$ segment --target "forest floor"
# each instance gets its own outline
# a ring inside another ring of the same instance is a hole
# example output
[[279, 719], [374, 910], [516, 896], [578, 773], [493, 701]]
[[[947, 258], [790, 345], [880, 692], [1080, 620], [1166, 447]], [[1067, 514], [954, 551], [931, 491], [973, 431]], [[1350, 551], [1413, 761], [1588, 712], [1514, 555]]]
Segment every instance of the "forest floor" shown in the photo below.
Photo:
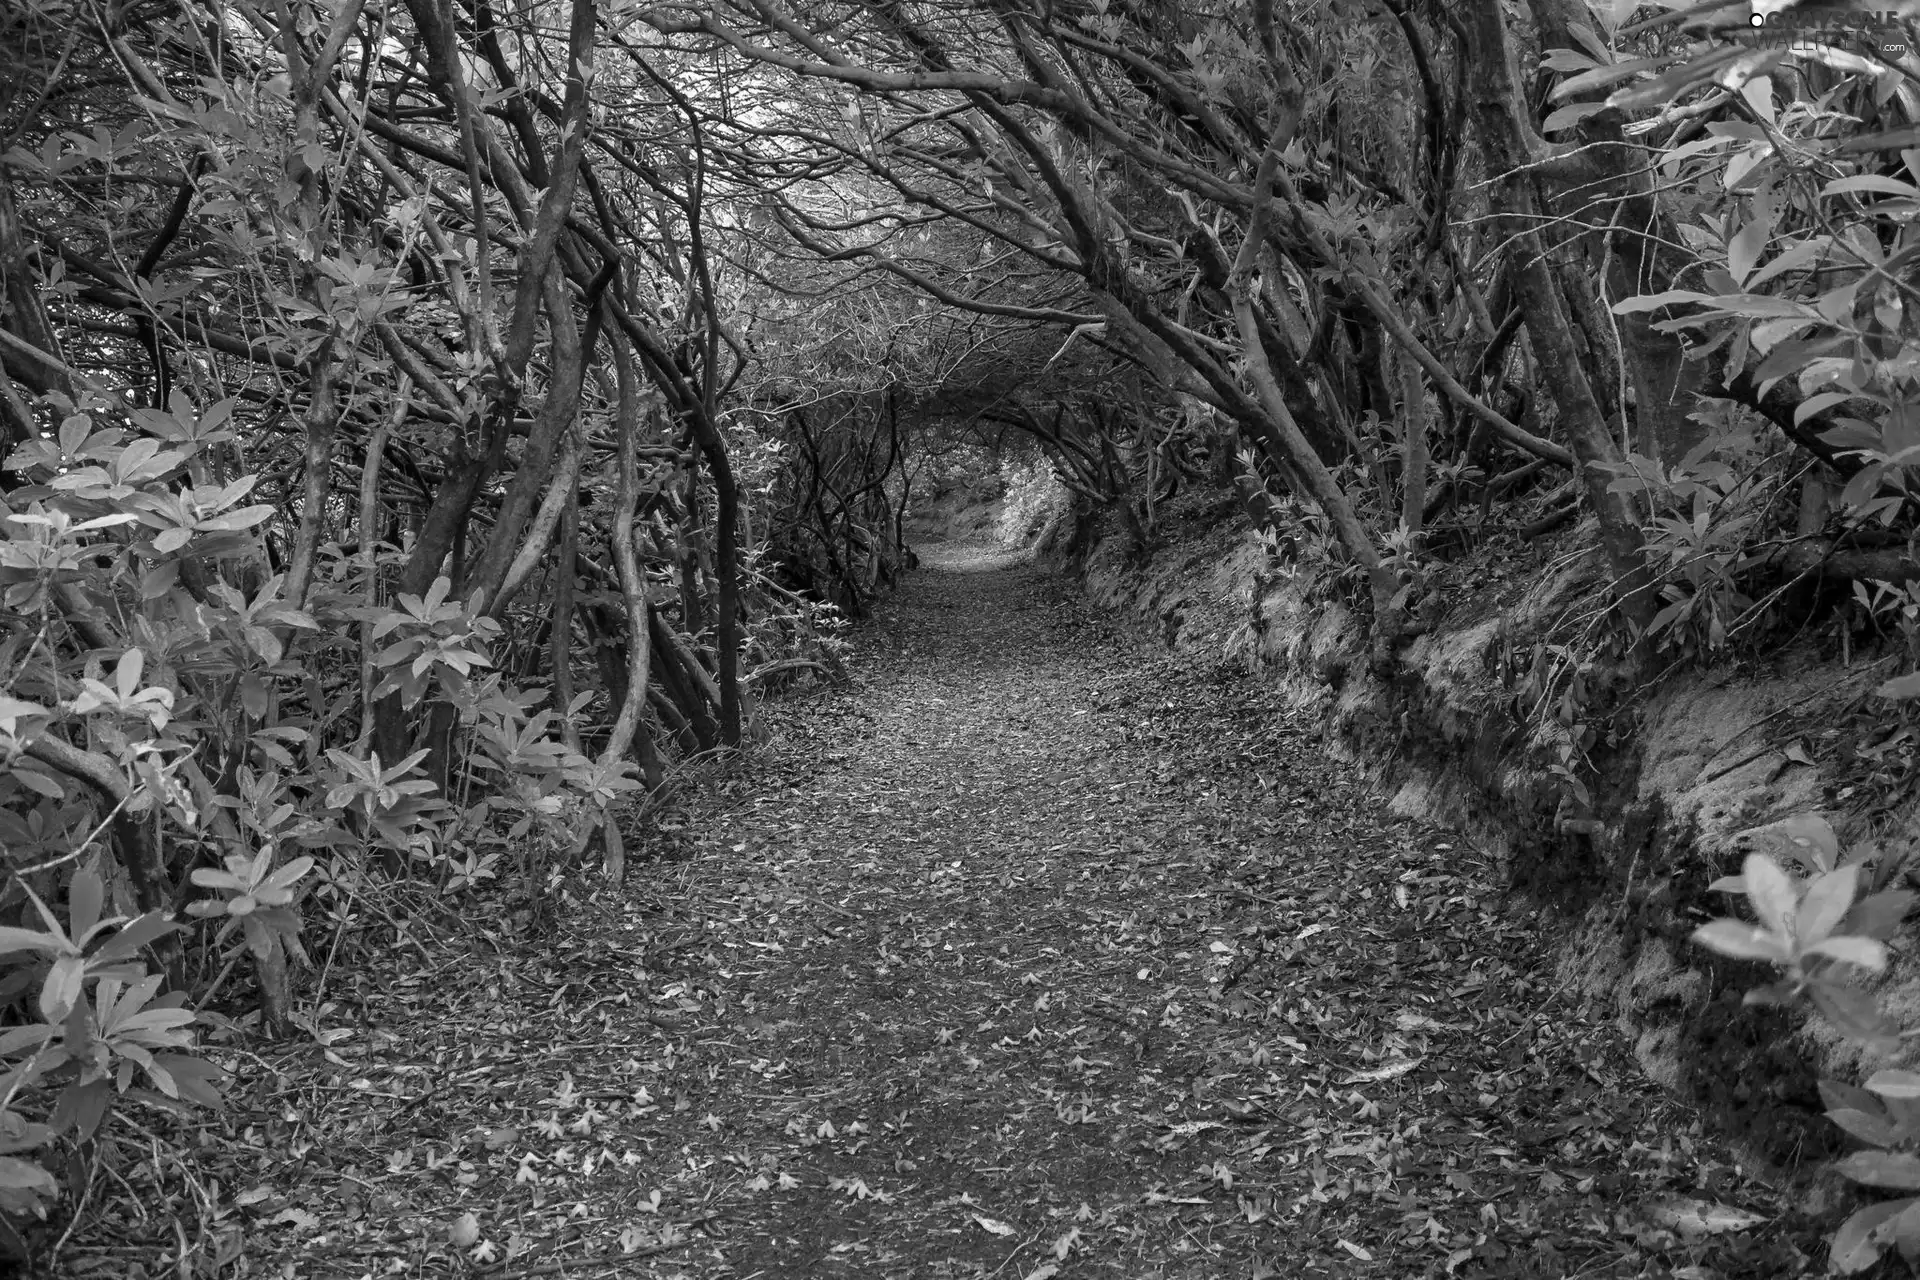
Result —
[[624, 890], [574, 885], [545, 929], [476, 903], [472, 927], [406, 921], [388, 960], [337, 978], [306, 1042], [247, 1055], [229, 1119], [188, 1156], [101, 1178], [95, 1222], [67, 1246], [61, 1269], [87, 1275], [620, 1277], [1135, 1278], [1783, 1276], [1809, 1269], [1819, 1236], [1639, 1072], [1619, 1032], [1556, 986], [1541, 909], [1506, 897], [1497, 868], [1450, 834], [1400, 821], [1252, 676], [1144, 647], [1092, 612], [1070, 583], [976, 548], [938, 548], [858, 636], [853, 686], [773, 702], [770, 747], [705, 779], [638, 844]]

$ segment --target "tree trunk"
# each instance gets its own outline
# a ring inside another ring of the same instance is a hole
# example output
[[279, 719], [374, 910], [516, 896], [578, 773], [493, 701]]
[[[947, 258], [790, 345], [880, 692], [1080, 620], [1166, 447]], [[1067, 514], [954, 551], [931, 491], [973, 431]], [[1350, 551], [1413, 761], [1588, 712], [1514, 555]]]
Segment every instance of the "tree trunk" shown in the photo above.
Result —
[[737, 487], [723, 441], [716, 426], [702, 414], [696, 420], [696, 433], [713, 479], [716, 499], [716, 572], [718, 580], [717, 667], [721, 739], [728, 747], [741, 744], [743, 719], [742, 694], [738, 676], [739, 644], [739, 549], [738, 544], [739, 500]]
[[497, 590], [488, 597], [486, 612], [497, 620], [534, 574], [562, 524], [569, 520], [578, 521], [572, 512], [577, 501], [579, 472], [584, 453], [577, 417], [564, 438], [548, 489]]
[[560, 483], [553, 478], [570, 457], [568, 443], [574, 430], [586, 363], [592, 352], [584, 350], [561, 273], [557, 267], [550, 269], [547, 305], [554, 357], [547, 397], [529, 430], [526, 442], [503, 497], [488, 542], [465, 586], [467, 598], [481, 602], [489, 614], [498, 618], [505, 604], [505, 588], [513, 569], [526, 562], [529, 549], [536, 564], [541, 550], [541, 534], [550, 538], [553, 524], [536, 521], [532, 538], [522, 538], [541, 490]]
[[[361, 570], [364, 576], [362, 604], [370, 611], [379, 605], [376, 546], [379, 499], [379, 481], [386, 445], [393, 429], [404, 420], [412, 381], [403, 374], [396, 389], [393, 412], [374, 432], [367, 446], [360, 487], [358, 508]], [[372, 692], [376, 684], [374, 660], [377, 644], [372, 635], [373, 625], [369, 620], [361, 626], [361, 730], [359, 736], [361, 743], [371, 743], [374, 728], [375, 710]]]
[[273, 938], [261, 949], [250, 948], [261, 1000], [262, 1029], [273, 1039], [284, 1039], [291, 1030], [292, 995], [286, 953], [278, 938]]
[[[615, 349], [618, 384], [618, 428], [619, 472], [618, 490], [609, 536], [628, 619], [627, 687], [599, 759], [604, 766], [624, 758], [637, 730], [646, 705], [650, 659], [650, 606], [645, 575], [635, 550], [633, 520], [638, 488], [636, 451], [640, 426], [639, 395], [634, 369], [622, 342]], [[619, 869], [609, 864], [609, 878], [619, 879]], [[609, 838], [610, 859], [617, 845]]]
[[[15, 381], [33, 396], [53, 392], [72, 399], [74, 391], [58, 349], [57, 338], [44, 309], [38, 279], [28, 256], [26, 238], [15, 207], [10, 166], [0, 163], [0, 322], [18, 343], [0, 343], [0, 391], [4, 391], [4, 404], [0, 404], [0, 460], [38, 433], [31, 410], [15, 388]], [[0, 477], [11, 481], [16, 473], [0, 471]]]
[[1465, 15], [1471, 39], [1476, 120], [1490, 176], [1489, 201], [1511, 239], [1514, 302], [1521, 308], [1545, 382], [1555, 398], [1568, 445], [1578, 464], [1578, 478], [1599, 518], [1603, 543], [1623, 610], [1640, 633], [1653, 616], [1637, 518], [1625, 496], [1608, 491], [1612, 476], [1601, 466], [1621, 457], [1584, 371], [1566, 309], [1553, 280], [1540, 239], [1534, 230], [1539, 218], [1529, 168], [1546, 153], [1521, 109], [1501, 0], [1472, 0]]
[[[666, 731], [673, 736], [684, 754], [690, 756], [702, 750], [702, 745], [686, 717], [665, 689], [666, 679], [663, 673], [661, 679], [650, 684], [649, 698]], [[655, 663], [657, 669], [665, 660], [656, 652]]]
[[310, 401], [305, 417], [305, 445], [302, 469], [301, 508], [283, 590], [283, 597], [293, 608], [303, 607], [313, 571], [314, 561], [325, 530], [326, 508], [331, 491], [333, 445], [339, 416], [334, 391], [337, 371], [331, 355], [332, 339], [326, 340], [315, 357], [317, 364], [310, 382]]
[[[1587, 265], [1609, 305], [1638, 294], [1664, 291], [1689, 263], [1671, 221], [1661, 206], [1641, 148], [1627, 141], [1620, 112], [1608, 109], [1588, 116], [1577, 125], [1578, 161], [1561, 183], [1584, 204], [1612, 211], [1609, 227], [1583, 235]], [[1659, 330], [1654, 312], [1644, 311], [1609, 317], [1634, 395], [1634, 447], [1646, 456], [1672, 466], [1706, 435], [1706, 428], [1690, 419], [1706, 379], [1704, 362], [1687, 360], [1679, 334]], [[1570, 26], [1591, 20], [1579, 0], [1531, 0], [1543, 46], [1578, 47]], [[1608, 90], [1600, 89], [1572, 100], [1602, 99]]]
[[709, 709], [720, 706], [720, 697], [711, 677], [700, 664], [698, 658], [680, 644], [679, 639], [654, 611], [647, 611], [653, 648], [660, 658], [659, 666], [660, 674], [670, 696], [691, 724], [702, 750], [710, 750], [724, 740]]
[[571, 636], [578, 535], [578, 468], [571, 473], [567, 502], [562, 518], [562, 529], [549, 634], [553, 708], [558, 717], [563, 742], [574, 752], [581, 751], [581, 741], [572, 708], [574, 693], [571, 659]]
[[323, 266], [329, 256], [328, 211], [322, 173], [311, 165], [311, 156], [320, 148], [319, 103], [334, 62], [356, 24], [364, 0], [351, 0], [335, 12], [327, 40], [310, 64], [289, 10], [282, 5], [280, 34], [293, 104], [293, 146], [287, 151], [286, 178], [296, 194], [290, 208], [301, 247], [303, 295], [328, 328], [307, 359], [308, 404], [304, 418], [306, 441], [303, 463], [302, 506], [282, 596], [295, 609], [303, 606], [322, 536], [331, 482], [332, 449], [339, 416], [336, 394], [345, 364], [353, 359], [353, 345], [341, 343], [337, 322], [328, 316], [323, 289], [330, 284]]
[[1410, 353], [1402, 350], [1398, 361], [1401, 385], [1401, 425], [1404, 448], [1404, 465], [1402, 479], [1402, 522], [1408, 534], [1417, 538], [1421, 532], [1425, 509], [1429, 460], [1424, 386], [1419, 365]]
[[1270, 450], [1291, 466], [1290, 482], [1296, 480], [1328, 517], [1343, 548], [1367, 574], [1373, 606], [1372, 666], [1383, 671], [1391, 667], [1405, 626], [1404, 605], [1395, 579], [1382, 561], [1372, 535], [1336, 481], [1296, 425], [1268, 365], [1253, 311], [1250, 280], [1272, 202], [1272, 189], [1279, 172], [1279, 154], [1287, 142], [1277, 135], [1269, 141], [1254, 180], [1255, 204], [1244, 239], [1228, 279], [1227, 290], [1241, 338], [1249, 376], [1264, 414], [1248, 424], [1267, 438]]

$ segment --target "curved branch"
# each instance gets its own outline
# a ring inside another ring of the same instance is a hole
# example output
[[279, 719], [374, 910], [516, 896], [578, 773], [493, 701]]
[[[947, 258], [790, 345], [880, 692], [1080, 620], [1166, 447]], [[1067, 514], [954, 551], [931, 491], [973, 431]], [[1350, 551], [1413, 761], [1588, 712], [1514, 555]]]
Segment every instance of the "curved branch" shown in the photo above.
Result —
[[43, 736], [27, 742], [24, 754], [84, 784], [107, 804], [112, 814], [112, 826], [123, 864], [133, 884], [136, 900], [142, 911], [162, 910], [170, 906], [172, 894], [165, 872], [147, 832], [147, 824], [138, 816], [125, 811], [136, 793], [116, 764], [104, 755], [79, 749], [53, 736]]

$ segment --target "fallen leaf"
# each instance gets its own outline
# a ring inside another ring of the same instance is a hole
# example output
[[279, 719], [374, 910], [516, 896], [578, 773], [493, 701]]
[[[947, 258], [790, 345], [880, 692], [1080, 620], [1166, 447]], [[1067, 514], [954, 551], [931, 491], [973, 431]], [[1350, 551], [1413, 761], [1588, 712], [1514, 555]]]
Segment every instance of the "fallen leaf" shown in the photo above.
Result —
[[1765, 1216], [1716, 1202], [1687, 1198], [1672, 1198], [1645, 1205], [1646, 1216], [1655, 1224], [1690, 1236], [1709, 1235], [1746, 1230], [1768, 1220]]
[[997, 1236], [1010, 1236], [1016, 1234], [1016, 1228], [1011, 1225], [999, 1220], [976, 1214], [972, 1217], [982, 1228]]
[[1427, 1015], [1405, 1010], [1397, 1012], [1394, 1020], [1397, 1028], [1403, 1032], [1409, 1032], [1423, 1030], [1447, 1030], [1446, 1025]]
[[1377, 1082], [1395, 1079], [1406, 1074], [1414, 1069], [1424, 1061], [1424, 1057], [1398, 1060], [1370, 1070], [1356, 1073], [1341, 1081], [1342, 1085]]
[[1169, 1137], [1190, 1137], [1200, 1133], [1225, 1127], [1221, 1122], [1196, 1120], [1176, 1123], [1167, 1126]]
[[290, 1207], [282, 1210], [270, 1220], [275, 1225], [288, 1225], [303, 1233], [312, 1231], [320, 1225], [319, 1220], [316, 1216], [301, 1209]]
[[1343, 1238], [1337, 1241], [1338, 1245], [1344, 1249], [1357, 1259], [1363, 1261], [1372, 1261], [1372, 1255], [1368, 1250]]

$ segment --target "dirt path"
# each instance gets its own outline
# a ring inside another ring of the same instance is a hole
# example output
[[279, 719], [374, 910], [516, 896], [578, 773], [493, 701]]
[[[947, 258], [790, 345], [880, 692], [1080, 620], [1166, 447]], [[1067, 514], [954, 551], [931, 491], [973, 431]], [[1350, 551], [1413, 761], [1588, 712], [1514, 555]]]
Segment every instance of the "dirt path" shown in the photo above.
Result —
[[[274, 1255], [302, 1258], [299, 1276], [472, 1274], [505, 1276], [940, 1277], [1585, 1276], [1793, 1274], [1797, 1238], [1780, 1229], [1691, 1237], [1648, 1208], [1669, 1195], [1755, 1203], [1686, 1115], [1642, 1083], [1617, 1035], [1558, 997], [1541, 949], [1542, 922], [1512, 913], [1483, 859], [1445, 836], [1395, 821], [1247, 676], [1184, 665], [1113, 634], [1064, 583], [1029, 568], [951, 553], [911, 579], [862, 637], [854, 689], [775, 704], [773, 748], [697, 796], [637, 860], [623, 901], [563, 904], [558, 934], [413, 972], [332, 1012], [335, 1092], [283, 1084], [250, 1146], [258, 1171], [227, 1175], [228, 1195], [259, 1182], [236, 1215], [266, 1276]], [[445, 1227], [466, 1210], [482, 1242], [451, 1251]], [[286, 1080], [307, 1080], [319, 1048], [282, 1059]], [[297, 1169], [275, 1150], [305, 1141]]]
[[721, 1212], [726, 1227], [686, 1255], [691, 1274], [755, 1276], [1192, 1276], [1641, 1274], [1661, 1236], [1637, 1212], [1650, 1195], [1695, 1187], [1703, 1171], [1680, 1115], [1642, 1084], [1619, 1040], [1553, 1002], [1536, 923], [1507, 916], [1483, 860], [1442, 836], [1394, 821], [1246, 678], [1187, 668], [1112, 635], [1057, 578], [959, 550], [933, 554], [863, 639], [857, 691], [781, 709], [783, 789], [748, 791], [720, 815], [712, 848], [652, 897], [663, 914], [703, 903], [709, 947], [679, 978], [699, 1000], [689, 1111], [720, 1123], [694, 1150], [724, 1163], [680, 1172], [664, 1190], [688, 1212]]

